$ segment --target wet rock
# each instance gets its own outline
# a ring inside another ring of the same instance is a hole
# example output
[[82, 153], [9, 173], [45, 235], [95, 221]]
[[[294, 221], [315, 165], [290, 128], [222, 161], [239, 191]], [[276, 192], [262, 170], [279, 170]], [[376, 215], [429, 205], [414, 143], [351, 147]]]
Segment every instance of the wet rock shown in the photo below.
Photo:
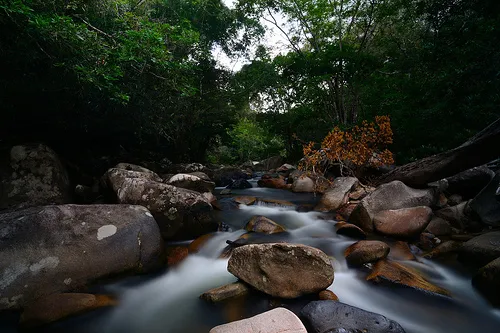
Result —
[[205, 180], [197, 176], [190, 174], [176, 174], [166, 181], [166, 184], [202, 193], [207, 192], [213, 192], [215, 188], [215, 183], [210, 181]]
[[206, 234], [197, 238], [190, 243], [188, 247], [188, 253], [195, 253], [199, 251], [206, 243], [216, 235], [215, 233], [209, 233], [211, 234]]
[[443, 183], [442, 187], [449, 193], [454, 194], [458, 194], [467, 199], [473, 198], [475, 196], [491, 181], [495, 174], [494, 172], [485, 166], [480, 166], [459, 173], [455, 175], [439, 181]]
[[277, 169], [281, 166], [283, 165], [283, 158], [280, 156], [272, 156], [260, 162], [253, 167], [257, 171], [267, 171], [273, 169]]
[[325, 212], [335, 210], [346, 204], [348, 202], [349, 196], [350, 191], [358, 185], [359, 181], [354, 177], [337, 177], [333, 182], [329, 189], [325, 192], [315, 210]]
[[418, 246], [422, 249], [428, 251], [436, 247], [441, 241], [434, 234], [425, 232], [422, 232], [419, 237]]
[[452, 229], [449, 223], [445, 220], [439, 217], [433, 217], [427, 226], [425, 230], [426, 231], [431, 233], [437, 236], [444, 236], [451, 235], [452, 231]]
[[268, 311], [250, 318], [237, 321], [215, 327], [211, 329], [209, 333], [307, 333], [307, 331], [298, 317], [292, 312], [284, 308], [275, 308], [275, 309]]
[[301, 316], [310, 332], [318, 333], [347, 332], [351, 333], [355, 332], [384, 333], [403, 333], [405, 332], [399, 324], [379, 314], [363, 310], [340, 302], [339, 301], [314, 301], [309, 303], [302, 309]]
[[188, 248], [183, 246], [175, 246], [173, 247], [167, 247], [165, 251], [167, 259], [167, 265], [170, 267], [174, 266], [180, 263], [181, 262], [188, 256], [189, 252]]
[[336, 213], [340, 215], [345, 220], [349, 220], [352, 213], [356, 208], [358, 206], [359, 202], [352, 202], [336, 210]]
[[480, 269], [477, 274], [473, 277], [472, 282], [473, 286], [494, 306], [499, 307], [500, 305], [500, 258], [497, 258]]
[[10, 151], [0, 152], [0, 210], [5, 209], [20, 209], [29, 207], [53, 204], [62, 204], [71, 202], [71, 197], [72, 189], [66, 171], [57, 155], [53, 150], [46, 146], [41, 144], [34, 144], [32, 145], [21, 145], [12, 147]]
[[234, 180], [242, 179], [246, 179], [250, 178], [245, 171], [238, 168], [230, 167], [223, 167], [218, 169], [217, 169], [210, 172], [206, 171], [210, 178], [215, 182], [216, 186], [222, 186], [224, 187], [232, 184]]
[[330, 260], [326, 254], [315, 248], [298, 244], [273, 243], [269, 244], [253, 244], [240, 247], [234, 249], [228, 263], [228, 271], [237, 277], [259, 290], [272, 296], [284, 298], [295, 298], [305, 294], [316, 293], [329, 287], [333, 281], [334, 273]]
[[456, 254], [460, 250], [462, 246], [462, 242], [459, 242], [451, 240], [447, 241], [440, 244], [429, 252], [423, 255], [424, 258], [431, 259]]
[[300, 192], [313, 193], [315, 190], [315, 184], [313, 180], [309, 177], [305, 175], [302, 175], [302, 176], [298, 178], [293, 182], [292, 187], [292, 191], [295, 192]]
[[408, 244], [408, 243], [402, 241], [398, 241], [391, 244], [390, 245], [390, 251], [388, 257], [388, 258], [396, 260], [416, 260], [415, 256], [412, 252]]
[[348, 247], [344, 252], [345, 258], [348, 264], [354, 266], [360, 266], [364, 264], [374, 262], [387, 257], [390, 250], [389, 246], [385, 243], [381, 241], [369, 240], [363, 240], [355, 243]]
[[249, 293], [249, 287], [245, 284], [241, 282], [237, 282], [230, 284], [226, 285], [216, 288], [210, 290], [204, 293], [199, 297], [202, 299], [214, 303], [224, 301], [232, 298], [239, 297], [245, 295]]
[[8, 213], [0, 214], [0, 309], [17, 309], [38, 298], [55, 293], [76, 290], [100, 278], [130, 272], [144, 272], [161, 266], [160, 257], [163, 247], [158, 227], [150, 212], [142, 206], [122, 205], [60, 205], [35, 207]]
[[448, 204], [451, 206], [455, 206], [463, 202], [463, 197], [461, 195], [457, 194], [452, 194], [448, 199]]
[[285, 176], [286, 179], [290, 174], [292, 171], [296, 170], [296, 167], [292, 165], [288, 164], [284, 164], [275, 171]]
[[296, 205], [288, 201], [284, 200], [273, 199], [269, 199], [259, 198], [258, 201], [259, 204], [264, 204], [265, 206], [280, 207], [288, 207], [292, 208]]
[[366, 279], [377, 283], [384, 282], [392, 283], [434, 294], [449, 296], [449, 292], [446, 290], [429, 282], [420, 272], [413, 268], [400, 263], [386, 260], [380, 260], [374, 265], [371, 273]]
[[498, 199], [497, 192], [500, 185], [500, 171], [498, 171], [495, 176], [485, 188], [471, 201], [470, 206], [473, 211], [478, 215], [482, 223], [493, 226], [500, 226], [500, 200]]
[[[200, 171], [195, 171], [197, 172], [191, 172], [187, 174], [192, 175], [201, 178], [203, 180], [212, 182], [210, 181], [212, 181], [209, 176], [205, 173]], [[169, 179], [172, 177], [167, 178]]]
[[384, 235], [399, 238], [410, 238], [418, 236], [428, 225], [432, 216], [432, 211], [429, 207], [421, 206], [419, 207], [405, 208], [394, 210], [383, 210], [373, 215], [373, 223], [376, 231]]
[[259, 187], [272, 188], [280, 189], [284, 189], [288, 188], [284, 177], [283, 176], [275, 175], [264, 175], [257, 183]]
[[263, 216], [253, 216], [250, 220], [245, 226], [245, 230], [267, 234], [271, 234], [283, 232], [286, 230], [283, 227], [270, 219]]
[[135, 172], [116, 169], [110, 169], [105, 175], [109, 188], [112, 189], [117, 198], [118, 203], [129, 204], [135, 204], [144, 206], [150, 210], [158, 224], [163, 237], [167, 239], [190, 239], [217, 230], [219, 224], [214, 221], [211, 213], [212, 207], [209, 201], [203, 196], [197, 192], [154, 181], [149, 181], [141, 177], [136, 178], [128, 176], [135, 176]]
[[248, 180], [242, 179], [237, 179], [232, 182], [232, 184], [228, 185], [228, 188], [233, 189], [245, 189], [252, 188], [252, 184], [247, 181]]
[[226, 188], [220, 191], [220, 195], [230, 195], [232, 193], [231, 189]]
[[377, 189], [376, 188], [368, 186], [357, 185], [356, 189], [349, 193], [349, 199], [352, 200], [361, 200], [369, 194], [375, 191]]
[[57, 321], [70, 316], [79, 314], [99, 308], [117, 305], [115, 298], [105, 295], [99, 295], [76, 293], [63, 293], [61, 294], [53, 294], [36, 300], [25, 307], [20, 318], [20, 325], [24, 328], [34, 328]]
[[151, 175], [148, 179], [156, 181], [162, 181], [162, 178], [160, 177], [154, 172], [144, 167], [128, 163], [119, 163], [113, 168], [119, 169], [144, 173]]
[[465, 214], [465, 209], [467, 202], [463, 202], [455, 206], [443, 208], [435, 212], [435, 215], [447, 221], [454, 227], [458, 229], [464, 229], [469, 222], [469, 218]]
[[462, 262], [475, 267], [479, 267], [483, 266], [499, 257], [500, 257], [500, 231], [494, 231], [496, 232], [491, 232], [475, 237], [464, 243], [460, 250], [458, 259]]
[[322, 300], [328, 300], [337, 301], [339, 300], [338, 297], [335, 293], [330, 290], [327, 289], [322, 291], [318, 294], [319, 299]]
[[385, 210], [395, 210], [420, 206], [433, 206], [437, 199], [436, 191], [432, 189], [423, 190], [410, 188], [400, 181], [395, 181], [381, 185], [373, 192], [361, 200], [361, 201], [349, 217], [349, 222], [357, 225], [366, 231], [373, 231], [374, 228], [372, 220], [374, 215], [379, 212]]
[[249, 205], [253, 205], [256, 201], [257, 200], [255, 197], [249, 196], [237, 196], [239, 197], [234, 197], [234, 201], [239, 204]]
[[357, 239], [365, 239], [366, 235], [364, 231], [356, 225], [344, 222], [339, 222], [335, 224], [337, 234]]

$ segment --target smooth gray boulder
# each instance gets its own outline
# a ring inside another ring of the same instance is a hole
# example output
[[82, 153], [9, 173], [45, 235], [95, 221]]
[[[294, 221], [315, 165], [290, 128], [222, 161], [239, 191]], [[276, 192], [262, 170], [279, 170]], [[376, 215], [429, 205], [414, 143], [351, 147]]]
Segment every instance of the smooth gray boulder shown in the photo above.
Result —
[[339, 177], [334, 180], [332, 184], [324, 194], [315, 209], [315, 210], [325, 212], [335, 210], [339, 208], [347, 203], [349, 199], [349, 194], [359, 183], [358, 179], [354, 177]]

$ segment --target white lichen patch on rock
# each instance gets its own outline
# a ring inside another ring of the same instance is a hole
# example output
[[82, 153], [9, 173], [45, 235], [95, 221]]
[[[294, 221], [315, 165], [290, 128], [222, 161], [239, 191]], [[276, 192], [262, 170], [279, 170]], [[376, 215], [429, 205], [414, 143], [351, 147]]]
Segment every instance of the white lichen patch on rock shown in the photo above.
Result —
[[100, 240], [114, 235], [117, 231], [117, 227], [114, 225], [106, 225], [101, 227], [100, 227], [97, 232], [97, 239]]
[[72, 283], [72, 279], [70, 278], [68, 278], [63, 281], [65, 285], [70, 285]]
[[38, 274], [41, 270], [46, 269], [52, 269], [57, 267], [59, 263], [59, 258], [57, 257], [48, 257], [41, 259], [39, 262], [32, 264], [29, 268], [33, 275], [34, 274]]
[[13, 263], [15, 264], [11, 267], [6, 268], [3, 272], [0, 281], [0, 290], [4, 289], [16, 280], [17, 278], [28, 270], [28, 266], [27, 265], [23, 265], [19, 263]]

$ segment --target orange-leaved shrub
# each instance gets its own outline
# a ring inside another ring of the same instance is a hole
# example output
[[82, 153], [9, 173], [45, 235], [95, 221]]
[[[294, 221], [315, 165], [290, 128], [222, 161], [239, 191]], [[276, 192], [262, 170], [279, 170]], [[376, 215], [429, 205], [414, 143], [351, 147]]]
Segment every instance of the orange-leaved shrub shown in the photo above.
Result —
[[356, 169], [369, 166], [377, 167], [386, 164], [394, 164], [393, 154], [386, 147], [393, 142], [393, 133], [391, 127], [389, 116], [376, 116], [375, 122], [364, 121], [359, 125], [355, 126], [349, 130], [343, 131], [339, 127], [335, 127], [323, 140], [319, 149], [314, 149], [315, 143], [311, 142], [303, 146], [303, 151], [304, 157], [299, 165], [300, 169], [306, 171], [321, 172], [325, 172], [330, 165], [337, 163], [355, 173]]

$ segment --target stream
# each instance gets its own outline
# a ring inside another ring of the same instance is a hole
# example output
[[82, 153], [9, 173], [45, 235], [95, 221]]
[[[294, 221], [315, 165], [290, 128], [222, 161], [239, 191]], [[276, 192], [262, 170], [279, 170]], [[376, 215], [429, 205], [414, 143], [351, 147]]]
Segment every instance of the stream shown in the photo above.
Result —
[[[226, 271], [227, 259], [217, 259], [227, 245], [225, 240], [235, 240], [245, 232], [241, 229], [253, 215], [264, 215], [285, 227], [289, 231], [279, 235], [261, 236], [263, 242], [285, 241], [317, 247], [334, 258], [335, 280], [329, 288], [345, 303], [387, 316], [401, 324], [407, 333], [470, 333], [474, 332], [493, 333], [500, 331], [500, 311], [491, 307], [471, 286], [469, 275], [456, 267], [419, 258], [420, 262], [408, 261], [404, 262], [424, 272], [430, 281], [450, 291], [452, 298], [432, 295], [402, 287], [375, 284], [365, 281], [367, 271], [347, 268], [342, 251], [356, 240], [336, 234], [333, 220], [328, 220], [326, 214], [315, 212], [297, 212], [295, 208], [262, 203], [250, 206], [240, 205], [240, 210], [220, 211], [218, 218], [234, 230], [229, 232], [219, 232], [204, 245], [197, 254], [191, 254], [177, 266], [167, 271], [148, 276], [134, 277], [97, 287], [94, 291], [112, 293], [119, 296], [120, 305], [113, 309], [103, 309], [57, 323], [45, 328], [42, 332], [129, 333], [145, 332], [150, 333], [206, 333], [214, 326], [260, 313], [276, 306], [284, 306], [297, 313], [310, 299], [288, 300], [277, 300], [259, 293], [217, 304], [210, 304], [198, 298], [200, 294], [212, 288], [236, 281], [235, 277]], [[251, 180], [255, 187], [245, 190], [233, 190], [232, 196], [245, 195], [269, 199], [287, 200], [297, 205], [313, 204], [319, 200], [318, 195], [293, 193], [288, 191], [256, 187], [256, 180]]]

